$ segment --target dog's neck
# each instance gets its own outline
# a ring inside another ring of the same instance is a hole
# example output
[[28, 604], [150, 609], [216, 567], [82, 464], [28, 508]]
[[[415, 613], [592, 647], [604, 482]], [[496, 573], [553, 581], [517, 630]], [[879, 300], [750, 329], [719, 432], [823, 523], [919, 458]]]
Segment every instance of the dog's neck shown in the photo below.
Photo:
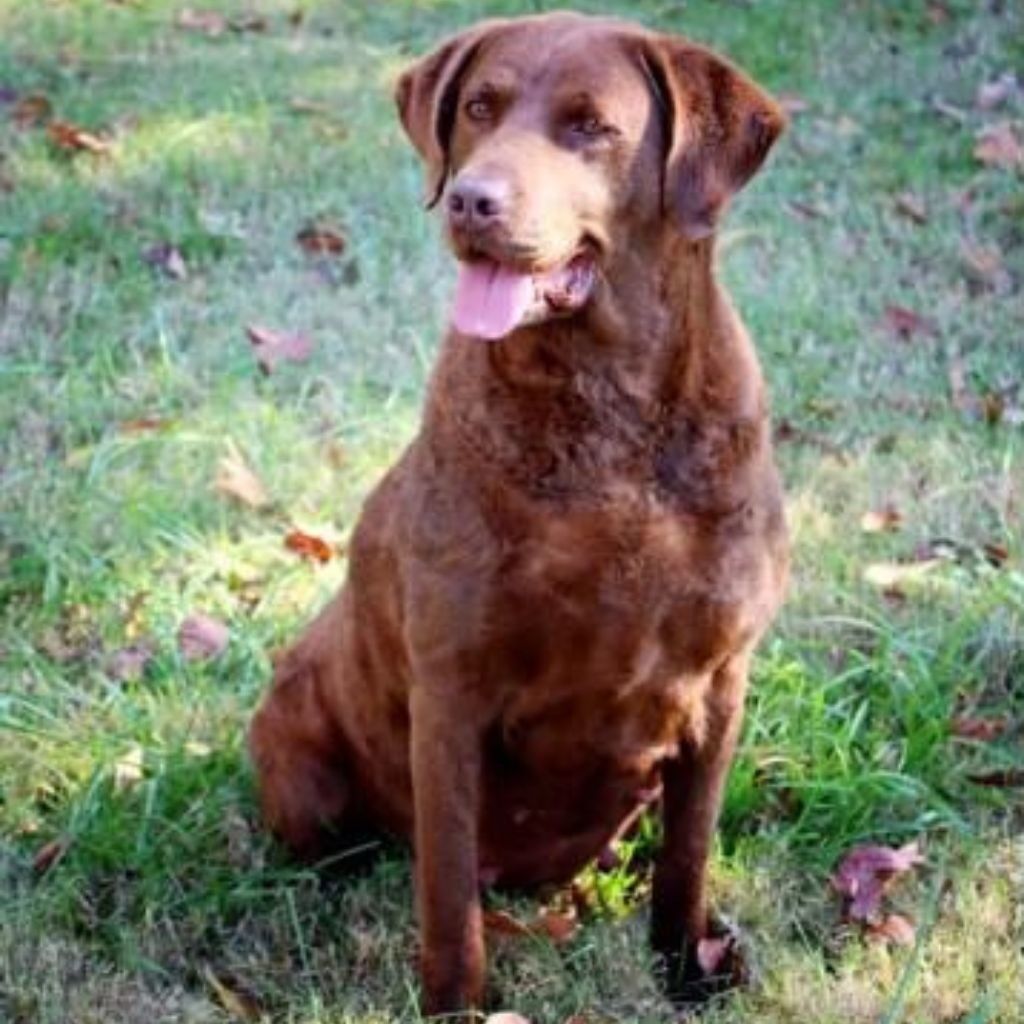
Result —
[[660, 451], [676, 463], [698, 434], [726, 458], [745, 461], [763, 446], [767, 423], [760, 372], [752, 347], [722, 288], [714, 281], [714, 241], [687, 242], [674, 232], [663, 232], [648, 246], [629, 247], [610, 265], [584, 315], [522, 328], [496, 344], [449, 335], [436, 367], [425, 414], [436, 439], [443, 436], [479, 452], [481, 463], [531, 486], [542, 470], [555, 489], [585, 489], [599, 477], [612, 481], [624, 472], [659, 472], [650, 460]]
[[[598, 385], [618, 391], [647, 416], [681, 413], [726, 419], [759, 418], [764, 415], [761, 376], [756, 357], [743, 328], [714, 272], [714, 237], [690, 243], [672, 229], [656, 233], [647, 243], [627, 247], [607, 268], [585, 313], [565, 320], [554, 319], [517, 330], [499, 343], [448, 339], [437, 373], [460, 378], [458, 364], [471, 364], [473, 381], [491, 377], [490, 392], [498, 381], [531, 404], [541, 394]], [[482, 375], [474, 366], [481, 361], [489, 364]]]

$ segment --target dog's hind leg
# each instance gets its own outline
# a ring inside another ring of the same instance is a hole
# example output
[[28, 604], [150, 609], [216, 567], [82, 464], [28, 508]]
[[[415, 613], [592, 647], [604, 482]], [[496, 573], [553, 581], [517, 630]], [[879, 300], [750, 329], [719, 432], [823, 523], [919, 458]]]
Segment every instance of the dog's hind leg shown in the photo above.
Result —
[[316, 664], [292, 650], [276, 669], [273, 684], [254, 718], [249, 731], [249, 746], [257, 777], [263, 815], [271, 831], [303, 859], [315, 859], [337, 847], [339, 837], [354, 809], [354, 791], [346, 769], [343, 740], [321, 698]]

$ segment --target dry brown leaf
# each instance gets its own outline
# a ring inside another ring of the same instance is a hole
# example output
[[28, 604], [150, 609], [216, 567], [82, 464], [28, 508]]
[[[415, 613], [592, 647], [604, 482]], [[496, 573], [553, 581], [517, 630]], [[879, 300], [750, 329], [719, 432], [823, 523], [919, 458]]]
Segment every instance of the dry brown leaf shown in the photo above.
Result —
[[947, 372], [950, 389], [950, 396], [953, 407], [961, 413], [974, 414], [981, 412], [981, 406], [977, 397], [973, 395], [967, 385], [966, 367], [961, 356], [957, 355], [950, 359]]
[[10, 115], [15, 124], [21, 128], [29, 128], [40, 124], [48, 120], [52, 114], [52, 103], [44, 94], [29, 94], [19, 99], [13, 104]]
[[195, 10], [191, 8], [185, 8], [178, 13], [175, 22], [177, 27], [184, 30], [200, 32], [211, 37], [221, 36], [228, 28], [228, 22], [226, 17], [218, 12], [206, 10]]
[[227, 647], [230, 637], [230, 632], [227, 626], [218, 620], [201, 613], [193, 613], [182, 622], [178, 634], [178, 645], [183, 657], [188, 661], [211, 659], [220, 654]]
[[819, 203], [812, 202], [796, 199], [789, 201], [788, 205], [792, 211], [807, 220], [826, 219], [832, 214], [829, 208]]
[[110, 149], [110, 142], [103, 139], [70, 122], [54, 120], [47, 125], [47, 132], [50, 139], [59, 149], [69, 152], [87, 152], [97, 155], [103, 155], [108, 153]]
[[884, 309], [883, 320], [889, 331], [902, 340], [910, 340], [917, 335], [934, 333], [935, 328], [931, 321], [907, 307], [899, 305], [889, 305]]
[[865, 845], [854, 848], [844, 856], [831, 880], [833, 887], [847, 902], [845, 910], [847, 917], [852, 920], [869, 921], [877, 919], [883, 893], [893, 878], [909, 871], [915, 866], [924, 863], [925, 859], [919, 848], [918, 843], [914, 841], [899, 848]]
[[205, 980], [213, 991], [224, 1010], [234, 1019], [249, 1024], [260, 1021], [262, 1017], [262, 1013], [257, 1003], [252, 997], [236, 988], [232, 988], [216, 976], [207, 965], [202, 972]]
[[525, 922], [504, 910], [484, 910], [483, 921], [486, 930], [496, 935], [515, 937], [545, 937], [558, 946], [572, 939], [578, 925], [573, 911], [564, 912], [545, 909], [532, 922]]
[[510, 913], [502, 910], [484, 910], [482, 914], [484, 929], [498, 935], [522, 937], [532, 934], [529, 926]]
[[863, 577], [866, 582], [885, 591], [898, 591], [903, 585], [920, 583], [925, 577], [944, 562], [942, 558], [926, 558], [911, 562], [890, 563], [882, 562], [869, 564], [864, 570]]
[[556, 945], [562, 945], [571, 940], [577, 931], [578, 924], [575, 914], [570, 912], [545, 909], [538, 918], [537, 925], [550, 939]]
[[117, 651], [111, 656], [107, 671], [110, 677], [118, 682], [129, 683], [138, 681], [142, 676], [155, 655], [155, 646], [152, 641], [143, 640], [127, 646]]
[[256, 509], [265, 507], [269, 501], [264, 485], [257, 475], [248, 467], [237, 448], [231, 443], [228, 454], [219, 461], [214, 487], [217, 491], [250, 507]]
[[982, 552], [986, 560], [992, 565], [997, 568], [1004, 565], [1009, 561], [1010, 555], [1009, 549], [1003, 544], [996, 542], [987, 542], [982, 545]]
[[1011, 169], [1024, 167], [1024, 143], [1021, 139], [1021, 132], [1014, 123], [1006, 121], [985, 128], [979, 133], [974, 150], [974, 156], [980, 163], [990, 166]]
[[987, 742], [996, 739], [1008, 729], [1010, 722], [1005, 716], [986, 716], [958, 715], [951, 720], [951, 734], [957, 737]]
[[787, 115], [791, 117], [805, 112], [810, 108], [810, 104], [801, 96], [792, 92], [780, 92], [775, 97], [779, 105]]
[[228, 23], [228, 27], [233, 31], [238, 33], [251, 32], [265, 32], [269, 24], [264, 16], [252, 13], [233, 16]]
[[129, 434], [163, 430], [167, 429], [175, 422], [171, 419], [150, 416], [131, 419], [120, 422], [117, 428], [119, 432]]
[[1012, 279], [1005, 265], [1002, 252], [996, 245], [978, 245], [965, 242], [961, 245], [960, 254], [965, 274], [970, 282], [982, 288], [998, 292], [1007, 291], [1012, 284]]
[[980, 110], [987, 111], [992, 110], [1002, 105], [1018, 91], [1019, 86], [1015, 75], [1011, 70], [990, 81], [981, 84], [976, 92], [975, 105]]
[[258, 365], [263, 373], [269, 375], [277, 364], [282, 361], [303, 362], [310, 357], [313, 347], [311, 339], [304, 335], [285, 333], [256, 325], [247, 325], [245, 329]]
[[344, 235], [338, 230], [328, 225], [313, 224], [303, 227], [296, 235], [296, 241], [307, 254], [320, 255], [339, 255], [343, 253], [346, 247], [346, 241]]
[[1018, 768], [1000, 769], [979, 773], [968, 773], [967, 778], [975, 784], [989, 787], [1004, 788], [1015, 788], [1024, 786], [1024, 769]]
[[63, 858], [69, 849], [71, 842], [70, 837], [62, 836], [48, 842], [39, 848], [33, 858], [32, 865], [33, 870], [37, 876], [42, 876], [54, 868]]
[[187, 279], [188, 275], [188, 268], [181, 251], [175, 246], [169, 243], [158, 243], [145, 250], [142, 254], [143, 261], [153, 268], [162, 272], [169, 278], [180, 281]]
[[860, 522], [861, 530], [866, 533], [873, 533], [894, 532], [900, 529], [903, 521], [903, 516], [895, 506], [888, 504], [877, 509], [868, 511], [862, 515]]
[[115, 790], [122, 791], [132, 788], [143, 779], [143, 771], [144, 753], [141, 746], [134, 746], [115, 762], [113, 770], [113, 779]]
[[913, 946], [916, 940], [916, 932], [914, 926], [905, 916], [898, 914], [890, 914], [877, 923], [869, 923], [867, 927], [867, 936], [876, 941], [902, 946]]
[[316, 115], [327, 116], [333, 111], [327, 103], [308, 99], [300, 97], [295, 97], [289, 100], [289, 108], [293, 113], [305, 115]]
[[328, 542], [317, 536], [296, 529], [289, 532], [284, 539], [285, 548], [307, 559], [323, 564], [331, 560], [335, 553], [335, 549]]
[[919, 225], [925, 225], [928, 220], [927, 206], [922, 198], [913, 192], [905, 191], [895, 197], [894, 204], [896, 211]]

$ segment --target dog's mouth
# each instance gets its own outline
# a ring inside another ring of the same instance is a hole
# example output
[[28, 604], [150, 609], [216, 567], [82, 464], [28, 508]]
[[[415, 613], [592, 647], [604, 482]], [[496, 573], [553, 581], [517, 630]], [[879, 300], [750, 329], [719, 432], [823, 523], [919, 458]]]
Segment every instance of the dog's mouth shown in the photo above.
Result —
[[581, 309], [590, 297], [596, 281], [596, 259], [591, 247], [584, 243], [570, 257], [550, 269], [540, 270], [523, 270], [485, 257], [460, 262], [452, 318], [455, 328], [463, 335], [489, 340], [500, 340], [519, 327], [557, 316], [569, 315]]

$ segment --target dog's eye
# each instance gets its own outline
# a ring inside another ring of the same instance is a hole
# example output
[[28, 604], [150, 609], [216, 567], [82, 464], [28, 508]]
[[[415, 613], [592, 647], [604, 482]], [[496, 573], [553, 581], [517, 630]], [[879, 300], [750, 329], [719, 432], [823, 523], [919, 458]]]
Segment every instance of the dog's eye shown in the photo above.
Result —
[[465, 106], [465, 112], [470, 119], [476, 121], [488, 121], [493, 115], [493, 106], [491, 102], [484, 98], [477, 97], [468, 101]]
[[604, 135], [608, 130], [607, 126], [597, 116], [591, 115], [587, 115], [579, 118], [573, 121], [570, 127], [573, 134], [585, 138], [595, 138]]

